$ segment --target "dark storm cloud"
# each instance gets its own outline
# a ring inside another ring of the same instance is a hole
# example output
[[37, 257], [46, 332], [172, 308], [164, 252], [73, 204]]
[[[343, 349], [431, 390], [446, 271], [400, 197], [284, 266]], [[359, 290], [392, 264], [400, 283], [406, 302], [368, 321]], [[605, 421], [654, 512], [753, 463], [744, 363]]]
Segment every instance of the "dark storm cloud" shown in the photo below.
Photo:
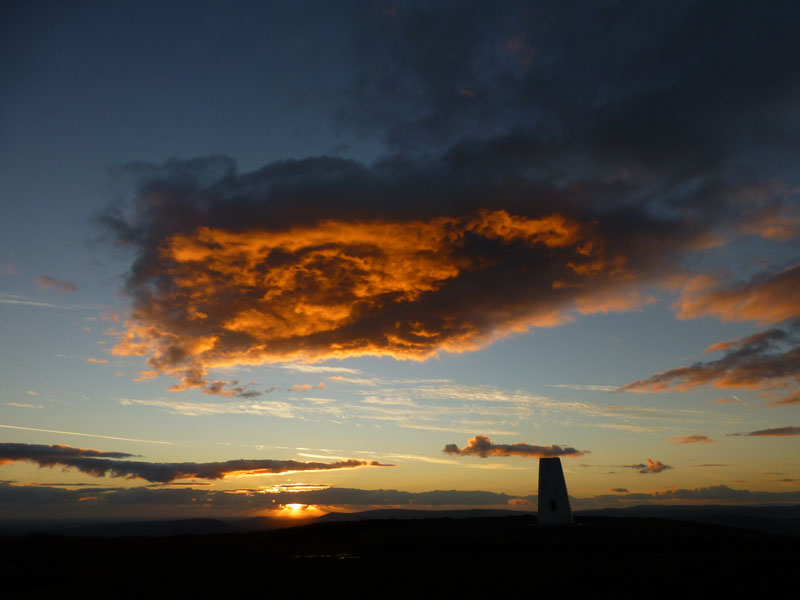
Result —
[[724, 357], [714, 361], [699, 362], [687, 367], [681, 367], [653, 375], [647, 379], [630, 383], [619, 389], [627, 391], [655, 392], [673, 389], [684, 391], [703, 385], [711, 385], [717, 388], [735, 388], [760, 390], [764, 397], [771, 398], [770, 405], [800, 404], [800, 321], [795, 320], [782, 329], [774, 328], [741, 339], [715, 344], [708, 348], [706, 352], [725, 351]]
[[210, 379], [208, 369], [235, 365], [373, 355], [422, 360], [441, 352], [474, 351], [507, 334], [566, 322], [581, 314], [639, 309], [653, 300], [646, 288], [679, 276], [686, 255], [752, 233], [771, 240], [788, 240], [797, 232], [778, 223], [793, 214], [798, 200], [791, 187], [775, 182], [800, 146], [795, 117], [800, 93], [800, 40], [792, 28], [800, 9], [793, 3], [775, 3], [769, 11], [751, 4], [617, 2], [586, 4], [579, 10], [548, 1], [532, 7], [527, 3], [504, 3], [499, 10], [480, 3], [405, 4], [392, 14], [369, 8], [354, 16], [351, 39], [357, 74], [350, 81], [340, 120], [387, 141], [389, 152], [371, 165], [327, 156], [274, 162], [243, 174], [225, 157], [128, 165], [114, 174], [132, 190], [129, 204], [111, 207], [100, 219], [137, 256], [126, 281], [134, 305], [114, 352], [147, 357], [153, 371], [181, 379], [175, 389], [231, 390], [236, 384]]
[[464, 448], [460, 448], [455, 444], [449, 444], [444, 447], [443, 452], [454, 455], [465, 456], [475, 455], [484, 458], [491, 456], [518, 456], [535, 458], [558, 457], [575, 457], [589, 454], [589, 451], [580, 451], [571, 447], [561, 447], [556, 445], [544, 446], [538, 446], [534, 444], [521, 443], [511, 444], [495, 444], [487, 436], [477, 435], [470, 439]]
[[381, 131], [396, 148], [430, 148], [436, 142], [447, 146], [467, 136], [484, 136], [487, 130], [506, 130], [524, 123], [550, 144], [554, 161], [581, 153], [595, 159], [705, 170], [755, 146], [795, 145], [793, 117], [798, 86], [797, 68], [800, 45], [792, 26], [800, 14], [795, 2], [773, 2], [768, 8], [743, 2], [641, 2], [585, 3], [579, 9], [559, 1], [544, 2], [504, 2], [499, 7], [478, 3], [439, 4], [409, 3], [399, 8], [393, 18], [375, 18], [353, 36], [359, 72], [344, 118], [370, 132]]
[[21, 444], [1, 444], [0, 449], [0, 465], [20, 461], [32, 462], [42, 467], [62, 466], [66, 468], [74, 468], [81, 472], [98, 477], [108, 476], [113, 477], [139, 478], [152, 482], [166, 483], [178, 479], [221, 479], [230, 474], [269, 474], [299, 471], [317, 471], [355, 468], [365, 466], [392, 466], [373, 461], [349, 459], [329, 463], [263, 459], [242, 459], [219, 462], [197, 463], [192, 462], [176, 463], [156, 463], [115, 459], [133, 456], [125, 453], [106, 452], [61, 446], [48, 446]]

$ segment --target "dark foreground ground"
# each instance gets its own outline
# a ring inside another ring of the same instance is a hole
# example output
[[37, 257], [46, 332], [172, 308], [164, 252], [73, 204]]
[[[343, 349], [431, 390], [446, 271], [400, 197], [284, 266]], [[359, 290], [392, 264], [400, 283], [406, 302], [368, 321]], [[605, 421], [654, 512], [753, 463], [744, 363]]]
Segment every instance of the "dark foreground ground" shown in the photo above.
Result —
[[539, 528], [533, 515], [503, 517], [367, 520], [352, 522], [322, 522], [288, 529], [236, 534], [179, 535], [160, 537], [93, 538], [40, 535], [0, 538], [0, 578], [3, 598], [94, 598], [229, 597], [243, 594], [267, 597], [343, 591], [349, 596], [412, 594], [425, 598], [454, 593], [471, 595], [525, 589], [528, 596], [572, 597], [572, 593], [608, 589], [620, 596], [735, 591], [758, 587], [764, 595], [788, 583], [794, 591], [800, 569], [800, 538], [721, 526], [647, 518], [579, 517], [577, 525], [566, 528]]

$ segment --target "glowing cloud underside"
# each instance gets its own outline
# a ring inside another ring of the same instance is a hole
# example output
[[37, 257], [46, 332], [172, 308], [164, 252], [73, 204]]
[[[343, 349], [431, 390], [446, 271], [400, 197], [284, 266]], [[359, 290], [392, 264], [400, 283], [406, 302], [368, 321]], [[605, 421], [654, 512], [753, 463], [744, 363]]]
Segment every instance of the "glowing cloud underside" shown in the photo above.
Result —
[[[140, 285], [134, 312], [112, 351], [117, 355], [146, 355], [155, 373], [168, 373], [182, 380], [174, 389], [206, 385], [208, 368], [291, 360], [321, 360], [362, 355], [386, 355], [401, 359], [423, 360], [439, 351], [459, 352], [480, 348], [498, 337], [534, 326], [552, 326], [570, 319], [566, 311], [592, 312], [629, 309], [642, 303], [641, 295], [620, 295], [613, 286], [625, 286], [631, 277], [623, 254], [608, 255], [602, 238], [588, 225], [555, 213], [535, 218], [515, 216], [503, 210], [480, 210], [465, 218], [438, 217], [425, 221], [322, 221], [313, 226], [288, 228], [282, 231], [259, 230], [231, 231], [206, 226], [165, 237], [154, 254], [152, 279], [159, 285]], [[497, 288], [513, 289], [509, 294], [496, 294]]]

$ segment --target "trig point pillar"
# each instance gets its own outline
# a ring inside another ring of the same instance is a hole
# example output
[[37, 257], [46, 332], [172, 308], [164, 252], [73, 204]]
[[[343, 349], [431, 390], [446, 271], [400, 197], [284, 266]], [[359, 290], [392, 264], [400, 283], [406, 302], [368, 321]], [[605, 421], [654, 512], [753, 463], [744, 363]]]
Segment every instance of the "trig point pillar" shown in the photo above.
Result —
[[569, 503], [566, 485], [560, 459], [556, 458], [539, 458], [539, 467], [538, 508], [538, 525], [543, 526], [569, 525], [574, 523]]

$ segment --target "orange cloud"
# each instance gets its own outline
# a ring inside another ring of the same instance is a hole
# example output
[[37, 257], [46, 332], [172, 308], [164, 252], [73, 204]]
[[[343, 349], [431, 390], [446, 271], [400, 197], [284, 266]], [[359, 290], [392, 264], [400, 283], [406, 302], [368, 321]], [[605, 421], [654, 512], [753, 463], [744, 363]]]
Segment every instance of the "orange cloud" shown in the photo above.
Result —
[[[460, 352], [478, 349], [503, 336], [535, 326], [553, 326], [570, 320], [569, 310], [585, 313], [632, 310], [652, 300], [628, 287], [633, 279], [623, 254], [609, 255], [594, 226], [557, 213], [534, 218], [510, 214], [504, 210], [479, 210], [468, 216], [403, 222], [327, 220], [277, 231], [264, 229], [237, 231], [206, 227], [166, 236], [157, 248], [152, 265], [153, 276], [170, 284], [139, 287], [134, 312], [122, 331], [111, 332], [118, 338], [111, 353], [122, 356], [147, 356], [152, 369], [181, 379], [175, 390], [208, 385], [207, 369], [293, 360], [315, 361], [364, 355], [423, 360], [441, 351]], [[499, 288], [514, 290], [508, 294], [496, 294]]]
[[775, 204], [764, 208], [750, 215], [740, 227], [741, 232], [749, 234], [758, 235], [767, 239], [783, 242], [800, 235], [800, 220], [795, 211], [794, 215], [788, 214], [786, 207], [781, 204]]
[[521, 443], [511, 444], [494, 444], [489, 437], [482, 435], [476, 435], [468, 441], [468, 445], [461, 449], [455, 444], [449, 444], [444, 447], [443, 452], [463, 456], [475, 455], [485, 458], [489, 456], [517, 456], [537, 458], [552, 457], [575, 457], [589, 454], [589, 451], [580, 451], [570, 447], [561, 447], [556, 445], [544, 446], [538, 446], [534, 444]]
[[106, 359], [99, 359], [91, 357], [87, 359], [87, 362], [94, 363], [103, 364], [107, 364], [109, 361]]
[[774, 398], [768, 405], [793, 404], [800, 402], [800, 372], [797, 367], [800, 362], [800, 320], [789, 324], [786, 329], [770, 329], [742, 339], [717, 343], [708, 348], [707, 352], [726, 351], [723, 357], [715, 361], [699, 362], [686, 367], [679, 367], [665, 372], [657, 373], [647, 379], [633, 382], [623, 386], [620, 390], [639, 392], [686, 391], [702, 385], [711, 385], [716, 388], [762, 390], [762, 396]]
[[[800, 389], [783, 397], [777, 396], [777, 399], [767, 402], [767, 405], [770, 406], [791, 405], [800, 404]], [[776, 398], [776, 395], [771, 393], [766, 392], [761, 394], [763, 397], [767, 397]]]
[[779, 273], [769, 276], [758, 276], [748, 281], [725, 285], [708, 276], [698, 276], [686, 282], [682, 295], [674, 305], [678, 318], [687, 319], [705, 316], [714, 316], [724, 321], [754, 321], [763, 325], [800, 317], [800, 265], [796, 265]]
[[689, 436], [682, 436], [670, 438], [669, 441], [673, 443], [680, 444], [705, 443], [713, 443], [714, 440], [705, 435], [693, 435]]

